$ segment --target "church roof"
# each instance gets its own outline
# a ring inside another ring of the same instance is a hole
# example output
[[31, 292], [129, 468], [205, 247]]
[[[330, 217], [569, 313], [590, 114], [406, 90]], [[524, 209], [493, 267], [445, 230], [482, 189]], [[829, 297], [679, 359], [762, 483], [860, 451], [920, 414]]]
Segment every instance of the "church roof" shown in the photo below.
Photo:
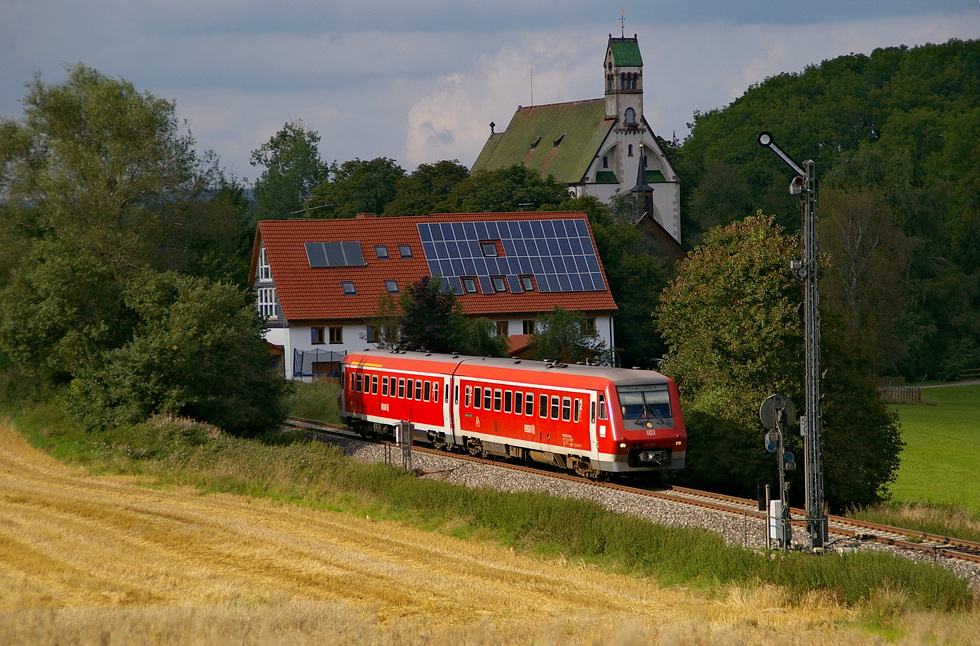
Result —
[[613, 120], [605, 118], [605, 99], [588, 100], [518, 108], [505, 132], [491, 135], [471, 171], [494, 170], [520, 163], [527, 167], [536, 169], [544, 176], [552, 175], [559, 181], [570, 184], [580, 183], [613, 125]]
[[612, 54], [614, 65], [618, 67], [643, 67], [642, 59], [637, 39], [635, 38], [609, 38], [609, 48]]

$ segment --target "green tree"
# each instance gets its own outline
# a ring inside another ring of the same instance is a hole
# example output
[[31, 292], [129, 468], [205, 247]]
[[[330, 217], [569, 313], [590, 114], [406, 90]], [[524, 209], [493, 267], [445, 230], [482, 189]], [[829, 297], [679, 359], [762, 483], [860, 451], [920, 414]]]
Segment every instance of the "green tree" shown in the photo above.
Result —
[[[663, 295], [657, 316], [669, 350], [664, 370], [678, 381], [685, 407], [690, 450], [682, 481], [752, 496], [758, 482], [772, 481], [775, 470], [773, 459], [762, 447], [762, 427], [758, 419], [759, 406], [769, 394], [778, 393], [802, 402], [803, 340], [798, 308], [801, 299], [800, 286], [789, 269], [789, 260], [800, 257], [797, 240], [787, 237], [772, 218], [759, 215], [708, 232], [703, 243], [679, 266], [677, 275]], [[822, 355], [825, 368], [822, 441], [828, 466], [825, 470], [826, 499], [836, 509], [882, 501], [897, 469], [901, 443], [897, 417], [884, 406], [876, 392], [873, 374], [858, 347], [849, 344], [837, 325], [826, 325], [822, 331]], [[789, 450], [802, 454], [799, 435], [790, 432], [786, 438]], [[793, 473], [795, 496], [802, 495], [798, 471]]]
[[511, 166], [491, 171], [481, 171], [470, 176], [457, 184], [441, 206], [448, 212], [512, 212], [527, 208], [531, 210], [550, 210], [568, 198], [568, 187], [550, 175], [545, 179], [537, 170], [518, 165]]
[[317, 132], [305, 129], [301, 121], [292, 121], [286, 123], [271, 139], [252, 152], [250, 162], [251, 166], [262, 166], [266, 168], [256, 181], [253, 187], [255, 219], [287, 219], [311, 215], [304, 204], [312, 190], [326, 180], [329, 174], [328, 166], [320, 159], [318, 147], [321, 138]]
[[821, 299], [826, 306], [837, 309], [843, 316], [845, 333], [852, 344], [865, 346], [874, 359], [878, 371], [895, 366], [904, 354], [904, 349], [896, 333], [896, 326], [901, 317], [903, 304], [899, 283], [906, 267], [910, 243], [895, 221], [892, 211], [877, 192], [866, 190], [848, 193], [825, 188], [820, 194], [819, 229], [821, 252], [826, 255], [827, 265], [821, 284]]
[[43, 241], [36, 244], [31, 253], [14, 273], [11, 282], [0, 294], [0, 345], [17, 363], [25, 374], [34, 375], [56, 383], [67, 381], [100, 352], [122, 344], [131, 332], [136, 316], [123, 304], [122, 287], [109, 260], [91, 251], [76, 249], [62, 241]]
[[316, 217], [331, 218], [352, 218], [358, 213], [368, 213], [381, 214], [389, 203], [395, 199], [399, 182], [405, 177], [405, 171], [392, 159], [381, 157], [369, 161], [351, 160], [339, 165], [335, 163], [330, 167], [331, 178], [313, 189], [306, 205]]
[[469, 176], [469, 170], [457, 161], [444, 160], [433, 164], [421, 164], [413, 173], [398, 180], [396, 186], [396, 196], [385, 207], [383, 215], [387, 217], [424, 215], [442, 210], [441, 204], [458, 184]]
[[568, 362], [589, 362], [609, 363], [610, 359], [608, 350], [594, 328], [583, 313], [568, 311], [556, 306], [552, 312], [537, 319], [535, 323], [535, 331], [528, 342], [532, 359]]
[[429, 278], [423, 277], [410, 285], [402, 292], [399, 301], [401, 312], [399, 320], [399, 344], [407, 349], [443, 353], [458, 353], [482, 356], [506, 356], [507, 346], [506, 339], [497, 336], [492, 322], [485, 319], [470, 317], [465, 314], [454, 294], [442, 288], [442, 280], [438, 277]]
[[186, 260], [186, 232], [190, 208], [205, 200], [222, 176], [214, 156], [196, 157], [192, 135], [181, 132], [173, 103], [139, 92], [127, 81], [110, 78], [79, 64], [62, 85], [47, 85], [37, 77], [28, 85], [23, 122], [0, 121], [0, 193], [7, 201], [28, 208], [37, 219], [35, 228], [49, 232], [78, 249], [89, 249], [121, 268], [141, 267], [174, 268]]
[[143, 272], [128, 285], [124, 300], [140, 319], [131, 338], [122, 346], [103, 352], [96, 360], [86, 363], [71, 382], [69, 394], [70, 410], [92, 427], [143, 421], [155, 413], [185, 416], [216, 425], [233, 433], [248, 435], [274, 427], [286, 414], [282, 400], [287, 385], [274, 367], [261, 333], [263, 325], [246, 291], [230, 285], [169, 273]]

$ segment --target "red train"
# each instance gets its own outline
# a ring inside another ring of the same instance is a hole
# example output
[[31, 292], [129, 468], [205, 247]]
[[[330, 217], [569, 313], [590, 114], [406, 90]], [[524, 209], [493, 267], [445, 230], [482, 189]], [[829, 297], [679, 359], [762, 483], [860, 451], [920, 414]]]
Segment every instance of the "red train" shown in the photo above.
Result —
[[423, 434], [437, 448], [466, 451], [477, 456], [495, 455], [547, 463], [588, 477], [684, 468], [687, 438], [675, 382], [659, 372], [535, 361], [410, 352], [371, 351], [347, 355], [343, 361], [339, 409], [347, 424], [362, 433], [391, 434], [399, 421], [412, 421], [417, 436]]

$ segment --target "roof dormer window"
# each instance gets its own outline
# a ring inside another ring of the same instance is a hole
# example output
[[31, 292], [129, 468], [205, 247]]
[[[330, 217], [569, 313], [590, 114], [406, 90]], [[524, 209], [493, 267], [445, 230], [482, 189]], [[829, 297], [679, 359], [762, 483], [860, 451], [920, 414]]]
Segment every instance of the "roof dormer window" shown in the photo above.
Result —
[[412, 258], [413, 256], [411, 248], [409, 244], [399, 244], [398, 246], [399, 254], [401, 258]]

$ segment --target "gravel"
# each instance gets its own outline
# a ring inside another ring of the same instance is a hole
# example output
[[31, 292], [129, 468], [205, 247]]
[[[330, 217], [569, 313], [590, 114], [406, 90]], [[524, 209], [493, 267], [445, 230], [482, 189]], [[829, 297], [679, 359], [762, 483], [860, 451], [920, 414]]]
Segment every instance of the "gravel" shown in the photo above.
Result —
[[[557, 496], [591, 500], [612, 511], [629, 514], [663, 525], [698, 528], [718, 533], [729, 543], [752, 549], [766, 548], [765, 521], [745, 515], [716, 511], [645, 496], [593, 486], [585, 482], [575, 482], [474, 463], [447, 455], [412, 452], [410, 466], [424, 478], [434, 478], [464, 486], [516, 492], [544, 492]], [[862, 550], [875, 550], [891, 552], [913, 560], [936, 563], [967, 579], [975, 592], [980, 593], [980, 564], [936, 556], [923, 552], [858, 540], [832, 538], [826, 547], [827, 551], [846, 553]], [[387, 460], [402, 467], [403, 459], [400, 449], [352, 440], [328, 438], [329, 442], [338, 444], [348, 456], [361, 461], [374, 462]], [[808, 543], [808, 535], [800, 528], [793, 527], [793, 545], [802, 547]]]

